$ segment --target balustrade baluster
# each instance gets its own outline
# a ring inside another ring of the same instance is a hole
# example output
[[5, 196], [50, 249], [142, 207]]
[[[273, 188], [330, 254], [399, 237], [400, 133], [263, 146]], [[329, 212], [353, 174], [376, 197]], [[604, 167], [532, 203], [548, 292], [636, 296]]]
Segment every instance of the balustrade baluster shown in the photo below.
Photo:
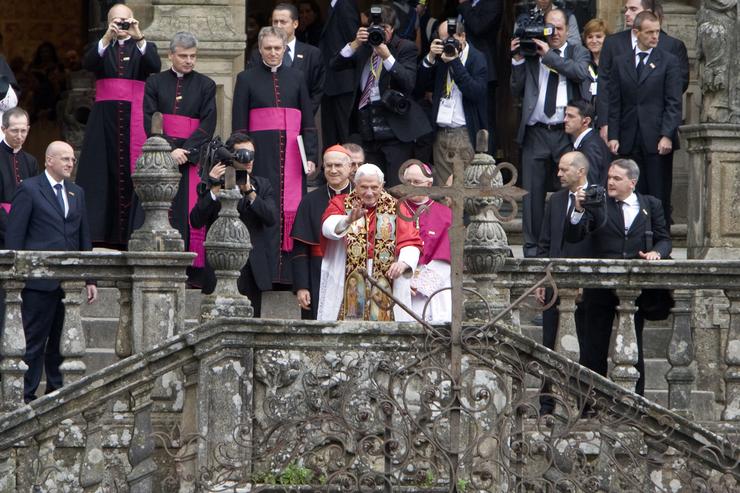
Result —
[[131, 356], [133, 351], [132, 322], [132, 304], [131, 300], [132, 284], [130, 281], [121, 281], [116, 283], [119, 293], [119, 298], [120, 312], [115, 344], [115, 351], [117, 356], [122, 359]]
[[668, 398], [669, 408], [690, 418], [694, 417], [691, 408], [691, 394], [695, 378], [695, 370], [690, 366], [694, 358], [693, 335], [691, 325], [691, 310], [692, 292], [687, 290], [674, 290], [675, 306], [673, 310], [673, 329], [667, 353], [667, 359], [672, 368], [666, 373], [666, 380], [668, 384]]
[[579, 362], [580, 350], [575, 321], [576, 299], [578, 293], [578, 289], [565, 289], [560, 289], [558, 293], [560, 298], [559, 311], [559, 320], [558, 331], [555, 344], [555, 351], [560, 354], [576, 362]]
[[84, 493], [90, 493], [99, 491], [99, 486], [104, 478], [106, 461], [103, 452], [103, 436], [102, 419], [108, 409], [109, 402], [105, 402], [82, 412], [87, 425], [86, 430], [86, 437], [85, 448], [80, 469], [80, 486], [84, 488]]
[[60, 352], [64, 359], [60, 366], [60, 370], [63, 376], [63, 381], [65, 385], [76, 382], [84, 376], [86, 369], [84, 358], [86, 350], [86, 335], [82, 323], [80, 308], [82, 301], [82, 291], [85, 287], [85, 283], [81, 281], [64, 281], [62, 284], [65, 295], [63, 302], [65, 311], [64, 320], [60, 343]]
[[740, 290], [724, 290], [725, 294], [729, 300], [730, 304], [729, 310], [730, 316], [730, 321], [725, 352], [725, 361], [727, 368], [724, 375], [725, 383], [725, 406], [722, 413], [722, 419], [729, 421], [740, 421]]
[[127, 478], [130, 493], [151, 493], [153, 486], [153, 475], [157, 467], [152, 457], [154, 446], [152, 431], [151, 412], [152, 400], [151, 396], [154, 385], [154, 380], [142, 385], [131, 392], [131, 400], [130, 407], [134, 417], [134, 427], [128, 453], [129, 461], [132, 469]]
[[8, 492], [9, 493], [17, 491], [16, 478], [16, 452], [12, 449], [0, 450], [0, 492]]
[[610, 349], [610, 354], [614, 366], [609, 377], [616, 383], [628, 390], [634, 391], [639, 377], [639, 373], [634, 366], [638, 360], [638, 351], [634, 320], [634, 315], [636, 311], [635, 300], [641, 291], [634, 289], [617, 289], [616, 293], [619, 299], [617, 326], [617, 330], [614, 344]]
[[0, 406], [1, 411], [10, 411], [23, 404], [24, 374], [28, 368], [23, 359], [26, 350], [25, 337], [22, 323], [21, 306], [21, 292], [24, 286], [22, 281], [9, 280], [1, 282], [6, 292], [5, 326], [2, 332], [0, 348], [0, 379], [2, 387], [2, 399]]

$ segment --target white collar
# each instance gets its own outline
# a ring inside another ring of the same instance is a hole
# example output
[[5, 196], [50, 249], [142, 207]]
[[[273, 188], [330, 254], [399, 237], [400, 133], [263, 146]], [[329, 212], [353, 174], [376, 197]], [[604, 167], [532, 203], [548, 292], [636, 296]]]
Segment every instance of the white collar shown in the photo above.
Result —
[[573, 144], [573, 147], [576, 148], [579, 146], [582, 141], [588, 134], [588, 133], [592, 131], [592, 128], [589, 127], [577, 137]]
[[19, 153], [22, 149], [22, 147], [18, 149], [13, 148], [7, 141], [4, 137], [3, 139], [3, 143], [12, 150], [13, 154], [15, 154]]
[[637, 46], [637, 38], [632, 29], [633, 28], [628, 28], [630, 29], [631, 43], [632, 49], [635, 50]]
[[181, 73], [174, 69], [174, 67], [171, 67], [172, 72], [178, 77], [176, 78], [183, 78], [185, 74]]
[[273, 73], [277, 72], [280, 67], [282, 66], [282, 62], [277, 66], [273, 67], [267, 64], [264, 60], [264, 59], [262, 60], [265, 67], [266, 67]]
[[117, 39], [117, 41], [119, 45], [123, 45], [124, 43], [130, 39], [131, 39], [131, 36], [128, 36], [122, 39]]
[[46, 177], [50, 184], [52, 188], [52, 189], [58, 184], [62, 185], [63, 191], [64, 189], [64, 180], [58, 182], [48, 173], [48, 169], [44, 171]]
[[634, 207], [639, 205], [639, 201], [636, 194], [633, 191], [623, 202], [629, 206]]
[[[583, 185], [580, 185], [577, 190], [580, 189], [584, 189], [588, 188], [589, 185], [587, 180], [586, 180]], [[569, 194], [569, 199], [570, 197], [570, 195], [576, 193], [570, 190], [568, 190]]]

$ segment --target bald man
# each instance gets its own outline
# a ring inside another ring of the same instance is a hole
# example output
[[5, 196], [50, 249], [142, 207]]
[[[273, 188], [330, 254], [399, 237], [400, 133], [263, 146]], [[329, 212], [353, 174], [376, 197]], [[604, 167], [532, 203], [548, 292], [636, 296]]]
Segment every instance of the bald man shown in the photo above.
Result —
[[87, 192], [89, 215], [92, 239], [97, 245], [120, 249], [125, 249], [131, 228], [130, 215], [133, 188], [130, 176], [145, 140], [143, 104], [146, 80], [149, 75], [160, 72], [161, 62], [155, 44], [147, 41], [130, 8], [122, 4], [115, 4], [108, 12], [108, 28], [102, 38], [88, 49], [83, 60], [83, 67], [96, 75], [96, 100], [88, 121], [78, 167], [76, 182]]
[[[84, 190], [69, 180], [75, 163], [74, 150], [66, 142], [54, 141], [47, 147], [45, 159], [45, 172], [21, 182], [13, 198], [6, 235], [6, 248], [14, 250], [53, 251], [90, 251], [92, 247], [86, 212]], [[46, 372], [46, 394], [62, 387], [62, 376], [59, 368], [63, 360], [60, 351], [60, 341], [64, 318], [64, 292], [59, 281], [51, 279], [28, 280], [22, 292], [22, 317], [26, 342], [24, 361], [28, 367], [24, 381], [24, 402], [35, 400], [43, 368]], [[97, 299], [97, 288], [90, 280], [86, 286], [88, 304]]]

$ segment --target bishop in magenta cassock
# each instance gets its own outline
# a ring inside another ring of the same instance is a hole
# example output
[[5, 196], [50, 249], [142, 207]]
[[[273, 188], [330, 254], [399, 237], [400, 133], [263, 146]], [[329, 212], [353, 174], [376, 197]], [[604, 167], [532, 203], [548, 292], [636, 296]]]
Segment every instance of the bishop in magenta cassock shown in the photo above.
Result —
[[[163, 113], [163, 133], [172, 148], [171, 155], [178, 165], [181, 175], [178, 191], [173, 201], [171, 213], [171, 223], [181, 234], [185, 243], [186, 250], [197, 254], [192, 267], [202, 269], [205, 264], [204, 242], [206, 229], [192, 227], [189, 220], [189, 214], [198, 201], [197, 187], [201, 180], [198, 163], [201, 148], [211, 140], [216, 126], [217, 114], [215, 97], [216, 85], [212, 79], [194, 70], [197, 53], [197, 39], [190, 32], [178, 32], [173, 38], [170, 44], [169, 58], [172, 64], [170, 69], [149, 77], [146, 82], [144, 104], [144, 124], [147, 135], [151, 135], [151, 116], [156, 112]], [[190, 272], [189, 278], [193, 279], [194, 272]]]
[[[421, 254], [422, 242], [418, 232], [412, 223], [397, 217], [397, 201], [383, 189], [384, 175], [375, 164], [363, 164], [357, 170], [355, 177], [355, 189], [349, 195], [339, 195], [330, 200], [322, 222], [322, 247], [323, 255], [318, 313], [318, 320], [359, 320], [392, 321], [411, 320], [409, 316], [378, 289], [369, 283], [360, 272], [364, 268], [378, 283], [404, 303], [410, 305], [410, 287], [411, 275], [416, 267]], [[409, 216], [410, 212], [402, 203], [400, 207], [401, 214]]]
[[93, 242], [97, 245], [125, 249], [131, 229], [130, 216], [133, 191], [131, 175], [146, 137], [143, 120], [143, 105], [145, 81], [149, 75], [160, 71], [161, 64], [156, 45], [146, 40], [132, 11], [125, 5], [115, 4], [108, 13], [108, 28], [104, 36], [87, 51], [83, 59], [83, 67], [95, 74], [96, 80], [95, 102], [88, 120], [75, 182], [85, 190], [89, 223]]
[[232, 126], [234, 131], [248, 133], [253, 139], [258, 152], [255, 159], [254, 174], [268, 179], [275, 191], [275, 201], [280, 221], [265, 234], [269, 239], [268, 248], [275, 252], [278, 259], [273, 276], [273, 284], [292, 285], [290, 256], [294, 244], [290, 234], [300, 201], [306, 190], [306, 178], [299, 149], [298, 136], [302, 137], [305, 148], [307, 173], [313, 172], [317, 160], [318, 144], [309, 94], [303, 75], [299, 70], [281, 65], [286, 43], [285, 31], [272, 27], [261, 28], [258, 39], [262, 63], [239, 74], [236, 81], [232, 113]]
[[321, 247], [321, 232], [322, 218], [330, 200], [337, 195], [348, 194], [352, 191], [350, 176], [353, 170], [351, 153], [343, 146], [335, 145], [328, 148], [323, 154], [323, 164], [326, 183], [305, 195], [299, 204], [297, 214], [292, 228], [293, 250], [292, 264], [293, 270], [293, 290], [296, 294], [301, 311], [302, 319], [316, 319], [318, 307], [322, 258]]
[[[452, 224], [452, 212], [450, 208], [437, 202], [426, 196], [413, 196], [404, 200], [404, 204], [413, 214], [417, 214], [414, 224], [423, 242], [423, 251], [411, 282], [411, 307], [420, 316], [424, 315], [425, 320], [431, 322], [450, 322], [452, 313], [451, 293], [449, 289], [433, 294], [439, 290], [451, 286], [450, 246], [449, 229]], [[409, 185], [431, 188], [433, 181], [431, 169], [420, 161], [414, 159], [404, 162], [404, 182]], [[424, 306], [428, 302], [425, 313]]]

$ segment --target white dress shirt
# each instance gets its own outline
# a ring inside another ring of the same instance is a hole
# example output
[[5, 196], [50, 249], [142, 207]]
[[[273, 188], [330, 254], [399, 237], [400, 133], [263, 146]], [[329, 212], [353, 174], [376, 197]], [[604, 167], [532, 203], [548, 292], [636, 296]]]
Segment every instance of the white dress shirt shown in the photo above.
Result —
[[[98, 53], [102, 58], [106, 48], [110, 45], [103, 45], [103, 39], [101, 38], [98, 44]], [[142, 46], [137, 46], [142, 55], [145, 54], [146, 48], [146, 40], [143, 40]], [[123, 45], [127, 40], [131, 38], [130, 36], [123, 39], [117, 40], [119, 45]]]
[[291, 57], [291, 62], [293, 62], [295, 58], [295, 50], [296, 40], [295, 35], [292, 40], [288, 42], [286, 46], [289, 50], [285, 50], [289, 53], [286, 54]]
[[[450, 128], [458, 128], [466, 125], [466, 121], [463, 104], [463, 96], [457, 85], [452, 78], [451, 68], [449, 68], [445, 84], [451, 84], [449, 99], [451, 99], [453, 107], [451, 125], [445, 122], [441, 122], [437, 119], [438, 126]], [[460, 59], [463, 65], [466, 63], [469, 51], [469, 44], [466, 43], [465, 47], [460, 55]]]
[[[391, 53], [388, 58], [382, 61], [382, 66], [378, 73], [378, 79], [374, 80], [374, 85], [377, 85], [383, 69], [390, 71], [395, 63], [395, 58]], [[372, 54], [363, 68], [359, 83], [361, 92], [364, 90], [370, 70], [370, 65], [372, 58]], [[349, 58], [353, 56], [356, 51], [351, 48], [351, 43], [347, 43], [340, 53], [345, 58]]]
[[573, 144], [574, 149], [578, 149], [582, 141], [592, 130], [592, 128], [587, 128], [586, 130], [577, 137]]
[[64, 185], [64, 181], [57, 182], [46, 170], [44, 172], [49, 183], [52, 188], [52, 192], [56, 197], [56, 192], [55, 185], [60, 184], [62, 185], [62, 191], [61, 193], [63, 198], [64, 206], [64, 217], [66, 218], [68, 214], [69, 210], [69, 204], [66, 189]]
[[[558, 124], [563, 123], [568, 98], [567, 93], [567, 78], [563, 75], [559, 73], [559, 79], [556, 100], [556, 109], [551, 118], [545, 115], [544, 108], [547, 84], [551, 70], [548, 66], [542, 63], [542, 59], [540, 56], [539, 85], [539, 91], [538, 98], [533, 111], [527, 123], [529, 125], [533, 125], [538, 122], [548, 124]], [[568, 44], [567, 42], [559, 49], [561, 58], [564, 58], [564, 54]]]

